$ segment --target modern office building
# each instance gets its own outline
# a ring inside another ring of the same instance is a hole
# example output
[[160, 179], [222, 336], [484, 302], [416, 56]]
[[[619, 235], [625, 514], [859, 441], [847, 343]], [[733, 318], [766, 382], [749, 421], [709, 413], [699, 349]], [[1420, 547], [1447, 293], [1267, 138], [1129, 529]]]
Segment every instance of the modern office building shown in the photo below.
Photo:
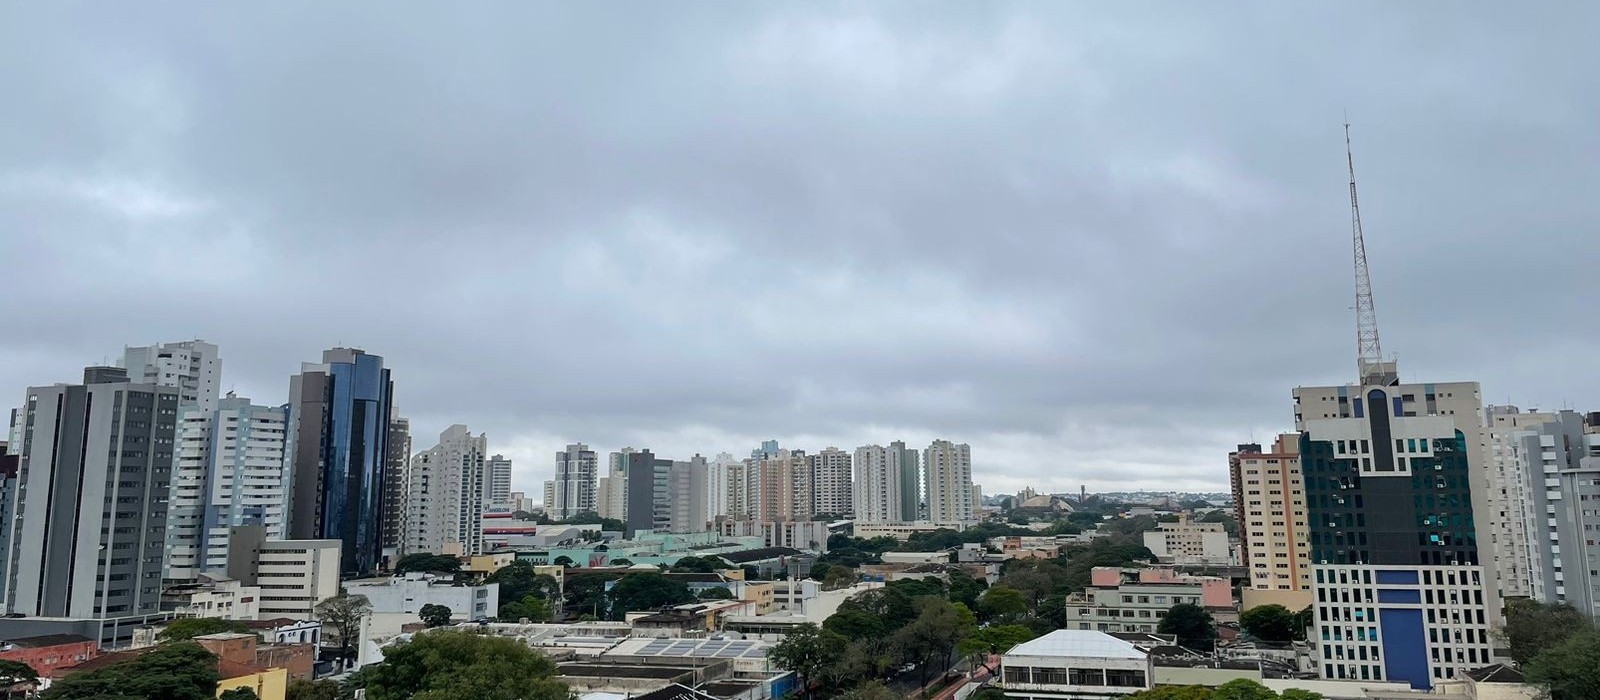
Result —
[[176, 459], [171, 481], [167, 529], [167, 569], [164, 577], [168, 583], [196, 582], [202, 572], [222, 572], [227, 568], [229, 535], [233, 526], [260, 525], [269, 539], [284, 539], [288, 536], [287, 406], [263, 407], [229, 393], [211, 411], [196, 407], [185, 409], [179, 423]]
[[1300, 459], [1305, 485], [1317, 616], [1314, 640], [1324, 678], [1404, 681], [1422, 690], [1490, 663], [1490, 630], [1498, 624], [1499, 603], [1492, 565], [1486, 561], [1490, 517], [1480, 517], [1475, 505], [1486, 502], [1481, 437], [1483, 421], [1479, 386], [1475, 383], [1401, 384], [1393, 362], [1364, 363], [1360, 385], [1295, 388], [1296, 424], [1302, 433]]
[[566, 520], [580, 513], [596, 511], [597, 507], [595, 490], [598, 482], [598, 458], [596, 452], [583, 443], [568, 444], [565, 449], [556, 453], [556, 467], [553, 482], [552, 503], [547, 506], [547, 516], [555, 520]]
[[854, 511], [852, 462], [851, 454], [830, 446], [810, 457], [808, 464], [812, 486], [811, 492], [812, 502], [811, 507], [812, 515], [829, 514], [840, 517], [849, 517]]
[[500, 454], [496, 454], [486, 459], [486, 469], [490, 480], [489, 491], [490, 497], [488, 507], [495, 509], [511, 509], [512, 502], [511, 495], [511, 486], [513, 466], [512, 460]]
[[131, 382], [178, 388], [181, 407], [197, 406], [204, 411], [214, 410], [220, 397], [222, 365], [217, 346], [199, 339], [195, 340], [136, 347], [126, 347], [119, 366], [126, 369]]
[[925, 480], [924, 496], [929, 520], [938, 521], [973, 520], [971, 457], [969, 444], [955, 444], [945, 440], [935, 440], [923, 453]]
[[670, 510], [668, 531], [676, 533], [690, 533], [707, 531], [711, 517], [706, 504], [708, 465], [705, 457], [697, 454], [687, 461], [673, 461], [669, 471]]
[[382, 546], [387, 568], [399, 558], [404, 536], [404, 523], [407, 493], [406, 477], [408, 472], [412, 448], [409, 419], [392, 414], [389, 424], [383, 485], [383, 511]]
[[266, 538], [264, 529], [257, 526], [235, 527], [230, 535], [227, 575], [244, 586], [258, 587], [262, 593], [256, 609], [259, 619], [289, 618], [295, 620], [314, 619], [314, 609], [317, 604], [340, 593], [341, 541], [329, 539], [319, 540], [271, 540]]
[[1297, 612], [1313, 602], [1310, 546], [1305, 491], [1299, 456], [1299, 434], [1279, 435], [1269, 451], [1263, 452], [1259, 444], [1245, 444], [1229, 455], [1229, 467], [1236, 521], [1240, 523], [1239, 560], [1250, 572], [1249, 584], [1241, 590], [1243, 609], [1249, 609], [1259, 605], [1279, 604]]
[[342, 572], [356, 576], [376, 571], [382, 562], [383, 544], [385, 473], [389, 456], [388, 440], [392, 410], [393, 383], [381, 357], [358, 349], [334, 348], [324, 352], [321, 363], [306, 363], [290, 383], [290, 432], [292, 468], [291, 532], [294, 539], [336, 539], [341, 540]]
[[490, 482], [486, 467], [487, 440], [485, 434], [472, 435], [465, 425], [455, 424], [443, 431], [436, 446], [412, 456], [406, 480], [407, 492], [402, 554], [425, 553], [460, 555], [480, 554], [483, 550], [482, 518], [490, 498]]
[[901, 514], [902, 499], [900, 490], [902, 481], [897, 459], [891, 461], [890, 450], [880, 445], [867, 445], [856, 448], [854, 459], [853, 510], [855, 519], [860, 522], [876, 523], [903, 522]]
[[624, 493], [622, 498], [626, 504], [625, 537], [631, 538], [641, 530], [665, 532], [671, 528], [671, 496], [670, 483], [672, 460], [657, 459], [647, 448], [635, 451], [631, 448], [611, 455], [613, 464], [621, 466]]
[[8, 544], [4, 596], [7, 612], [33, 617], [77, 618], [99, 620], [103, 640], [131, 636], [131, 628], [121, 629], [123, 620], [131, 624], [159, 611], [170, 485], [180, 397], [179, 388], [129, 382], [126, 369], [106, 367], [85, 368], [83, 383], [29, 388], [22, 413], [17, 484], [11, 509], [16, 518]]

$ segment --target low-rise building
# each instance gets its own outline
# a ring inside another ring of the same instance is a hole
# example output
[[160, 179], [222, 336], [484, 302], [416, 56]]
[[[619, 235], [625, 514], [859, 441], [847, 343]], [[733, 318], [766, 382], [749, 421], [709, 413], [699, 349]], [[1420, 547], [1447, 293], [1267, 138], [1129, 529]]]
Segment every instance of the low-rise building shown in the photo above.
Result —
[[12, 639], [0, 645], [0, 660], [17, 661], [28, 665], [42, 678], [49, 678], [56, 669], [74, 666], [99, 656], [99, 641], [78, 635], [68, 634], [51, 634], [39, 636]]
[[239, 581], [217, 573], [201, 572], [193, 583], [182, 583], [166, 587], [162, 592], [161, 605], [163, 610], [168, 610], [181, 617], [220, 618], [234, 620], [253, 620], [258, 618], [261, 590], [260, 586], [248, 586]]
[[1000, 684], [1007, 696], [1021, 700], [1110, 700], [1152, 688], [1154, 674], [1149, 656], [1129, 642], [1095, 631], [1062, 629], [1016, 646], [1002, 656]]
[[1125, 569], [1114, 567], [1096, 567], [1091, 572], [1091, 584], [1085, 591], [1069, 595], [1064, 603], [1068, 629], [1108, 632], [1155, 632], [1167, 611], [1176, 604], [1194, 604], [1206, 608], [1217, 622], [1236, 622], [1238, 618], [1229, 579], [1181, 575], [1168, 567]]
[[278, 618], [311, 619], [317, 604], [339, 594], [341, 555], [341, 541], [333, 539], [305, 540], [266, 540], [264, 529], [258, 526], [238, 526], [230, 530], [227, 576], [243, 586], [259, 587], [260, 593], [256, 616], [263, 619]]
[[943, 530], [964, 531], [978, 522], [964, 519], [963, 521], [927, 521], [880, 523], [855, 522], [853, 526], [854, 536], [866, 539], [886, 536], [904, 541], [913, 534]]
[[470, 622], [493, 618], [499, 608], [498, 583], [475, 584], [458, 583], [453, 578], [418, 572], [413, 572], [398, 576], [345, 582], [347, 593], [365, 595], [373, 608], [367, 623], [376, 635], [400, 631], [405, 624], [419, 621], [420, 610], [427, 605], [440, 605], [451, 609], [453, 622]]
[[827, 552], [827, 540], [831, 533], [828, 523], [821, 521], [779, 521], [723, 519], [717, 525], [719, 532], [726, 537], [760, 537], [765, 547], [786, 547], [822, 553]]

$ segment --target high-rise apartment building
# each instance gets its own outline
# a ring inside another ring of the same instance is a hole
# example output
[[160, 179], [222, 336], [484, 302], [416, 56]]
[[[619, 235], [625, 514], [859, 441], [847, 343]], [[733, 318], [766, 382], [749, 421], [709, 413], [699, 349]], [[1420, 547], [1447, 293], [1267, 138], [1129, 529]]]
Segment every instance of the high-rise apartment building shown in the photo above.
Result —
[[925, 490], [922, 467], [919, 462], [919, 452], [913, 448], [908, 448], [901, 440], [888, 444], [887, 451], [891, 471], [899, 473], [900, 482], [900, 521], [911, 521], [928, 519], [924, 504]]
[[764, 521], [809, 520], [813, 512], [814, 484], [811, 477], [810, 461], [804, 451], [779, 448], [770, 454], [744, 461], [744, 518]]
[[[1522, 436], [1540, 432], [1544, 425], [1558, 421], [1557, 414], [1537, 411], [1523, 411], [1515, 406], [1490, 406], [1485, 409], [1486, 423], [1484, 467], [1487, 471], [1488, 488], [1485, 511], [1490, 518], [1493, 561], [1502, 597], [1528, 597], [1534, 595], [1534, 579], [1537, 574], [1529, 567], [1536, 559], [1530, 551], [1530, 538], [1543, 530], [1543, 516], [1535, 517], [1533, 489], [1527, 479], [1530, 474], [1538, 475], [1539, 491], [1544, 491], [1541, 450], [1522, 451]], [[1578, 434], [1582, 433], [1581, 420], [1575, 415]]]
[[[742, 463], [734, 458], [731, 453], [722, 452], [708, 463], [706, 479], [706, 507], [709, 518], [714, 519], [720, 516], [735, 518], [740, 517], [735, 514], [743, 511], [734, 505], [742, 499], [742, 494], [735, 496], [736, 485], [733, 480], [736, 474], [742, 474]], [[738, 483], [742, 485], [742, 478]]]
[[810, 479], [812, 483], [812, 515], [829, 514], [840, 517], [850, 517], [854, 511], [854, 500], [852, 490], [852, 463], [851, 454], [830, 446], [809, 458]]
[[611, 455], [613, 465], [620, 465], [625, 491], [623, 498], [626, 504], [625, 536], [630, 538], [642, 530], [665, 532], [671, 528], [671, 495], [670, 484], [672, 461], [657, 458], [647, 449], [634, 451], [630, 449]]
[[286, 455], [288, 406], [260, 406], [230, 393], [210, 411], [196, 407], [185, 409], [179, 423], [176, 459], [171, 483], [167, 535], [168, 562], [165, 577], [169, 582], [194, 582], [201, 573], [226, 571], [229, 536], [233, 526], [259, 525], [270, 539], [285, 539], [288, 531], [288, 480]]
[[204, 411], [214, 410], [220, 397], [222, 365], [217, 346], [199, 339], [139, 347], [125, 347], [119, 366], [126, 369], [131, 382], [178, 388], [181, 406], [197, 406]]
[[401, 554], [426, 553], [458, 555], [481, 554], [483, 550], [482, 518], [490, 495], [490, 482], [486, 467], [487, 440], [484, 434], [474, 436], [465, 425], [455, 424], [443, 431], [436, 446], [412, 456], [406, 480], [407, 486], [405, 532]]
[[1500, 606], [1486, 547], [1490, 518], [1474, 506], [1486, 502], [1481, 437], [1483, 419], [1477, 383], [1400, 384], [1392, 362], [1363, 363], [1363, 383], [1336, 387], [1304, 387], [1294, 390], [1296, 423], [1302, 434], [1300, 461], [1305, 485], [1312, 560], [1320, 670], [1325, 678], [1405, 681], [1417, 688], [1427, 688], [1490, 663], [1490, 631], [1496, 624]]
[[580, 513], [597, 511], [595, 491], [598, 479], [598, 458], [596, 452], [583, 443], [568, 444], [565, 449], [556, 453], [556, 467], [550, 511], [547, 516], [555, 520], [566, 520]]
[[922, 453], [926, 480], [924, 496], [927, 504], [927, 519], [936, 522], [960, 522], [973, 520], [971, 461], [970, 446], [966, 444], [955, 444], [945, 440], [936, 440]]
[[702, 532], [707, 530], [710, 517], [706, 503], [708, 468], [707, 459], [697, 454], [687, 461], [672, 461], [669, 476], [670, 504], [669, 531], [681, 533]]
[[486, 459], [486, 469], [490, 479], [488, 508], [503, 510], [512, 508], [511, 485], [513, 466], [512, 460], [500, 454], [496, 454]]
[[902, 482], [898, 458], [891, 461], [890, 450], [878, 445], [869, 445], [856, 448], [854, 459], [853, 509], [855, 517], [859, 522], [876, 523], [900, 522], [904, 520], [901, 515], [902, 500], [900, 491]]
[[293, 539], [337, 539], [341, 541], [342, 572], [353, 576], [377, 571], [383, 555], [384, 493], [393, 387], [389, 370], [384, 368], [382, 358], [357, 349], [336, 348], [323, 352], [322, 363], [306, 363], [290, 383], [290, 431], [292, 470], [291, 532]]
[[[1600, 436], [1586, 432], [1584, 417], [1570, 410], [1553, 413], [1509, 413], [1503, 409], [1491, 419], [1491, 458], [1504, 457], [1495, 467], [1504, 466], [1509, 477], [1521, 481], [1509, 490], [1510, 516], [1519, 520], [1517, 528], [1497, 528], [1497, 534], [1510, 530], [1526, 538], [1521, 541], [1524, 559], [1501, 567], [1504, 573], [1525, 575], [1525, 595], [1542, 602], [1569, 604], [1594, 618], [1600, 611], [1600, 547], [1595, 544], [1600, 523]], [[1517, 590], [1511, 582], [1501, 584], [1505, 591]]]
[[396, 415], [390, 415], [383, 480], [383, 511], [382, 544], [384, 558], [391, 565], [398, 560], [403, 541], [407, 491], [406, 481], [412, 449], [409, 419]]
[[1229, 469], [1236, 519], [1240, 526], [1240, 561], [1250, 572], [1249, 584], [1241, 592], [1244, 610], [1267, 604], [1279, 604], [1297, 612], [1313, 602], [1311, 562], [1305, 490], [1300, 466], [1298, 434], [1283, 434], [1277, 438], [1270, 451], [1263, 452], [1260, 445], [1245, 444], [1229, 455]]
[[92, 367], [85, 369], [83, 383], [28, 388], [21, 419], [18, 482], [12, 512], [16, 513], [7, 553], [9, 564], [3, 593], [8, 612], [34, 617], [60, 617], [102, 620], [102, 640], [126, 639], [146, 615], [158, 613], [180, 392], [177, 388], [129, 382], [125, 368]]

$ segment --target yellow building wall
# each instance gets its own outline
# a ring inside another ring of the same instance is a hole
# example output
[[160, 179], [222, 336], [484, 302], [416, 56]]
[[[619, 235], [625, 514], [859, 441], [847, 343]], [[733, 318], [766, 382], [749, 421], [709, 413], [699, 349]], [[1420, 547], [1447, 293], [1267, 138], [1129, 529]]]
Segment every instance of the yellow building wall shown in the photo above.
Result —
[[286, 692], [288, 681], [288, 674], [287, 669], [279, 668], [264, 670], [261, 673], [222, 680], [218, 683], [217, 696], [221, 696], [223, 692], [243, 687], [247, 687], [255, 691], [259, 700], [286, 700]]

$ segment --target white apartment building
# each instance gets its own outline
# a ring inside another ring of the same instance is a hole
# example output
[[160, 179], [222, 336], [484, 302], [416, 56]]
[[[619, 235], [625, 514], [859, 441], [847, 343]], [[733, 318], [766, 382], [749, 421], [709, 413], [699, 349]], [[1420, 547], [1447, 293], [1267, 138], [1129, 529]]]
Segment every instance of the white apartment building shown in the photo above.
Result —
[[494, 618], [499, 608], [498, 584], [490, 583], [475, 585], [458, 583], [452, 578], [444, 578], [421, 572], [411, 572], [402, 576], [360, 580], [347, 582], [347, 592], [366, 596], [373, 609], [367, 622], [369, 635], [377, 636], [400, 633], [402, 625], [419, 621], [420, 610], [427, 605], [440, 605], [451, 609], [453, 622], [468, 622]]
[[490, 482], [486, 468], [487, 439], [484, 434], [473, 436], [465, 425], [455, 424], [443, 431], [436, 446], [412, 457], [407, 478], [407, 497], [402, 554], [429, 553], [462, 555], [483, 553], [482, 517], [490, 498]]
[[931, 521], [956, 521], [973, 519], [974, 507], [972, 501], [972, 472], [970, 446], [966, 444], [955, 444], [945, 440], [936, 440], [923, 451], [923, 462], [927, 519]]
[[1539, 433], [1540, 429], [1556, 420], [1556, 414], [1536, 411], [1524, 412], [1515, 406], [1490, 406], [1485, 409], [1487, 425], [1485, 465], [1489, 475], [1487, 507], [1491, 515], [1493, 558], [1502, 597], [1533, 597], [1535, 575], [1530, 567], [1535, 558], [1530, 553], [1530, 534], [1541, 532], [1542, 511], [1536, 514], [1532, 508], [1533, 495], [1527, 476], [1533, 474], [1544, 480], [1540, 449], [1525, 452], [1518, 449], [1522, 436]]
[[874, 523], [902, 522], [901, 503], [901, 475], [897, 464], [891, 461], [890, 451], [880, 445], [868, 445], [856, 448], [854, 462], [853, 514], [857, 522]]
[[203, 572], [221, 572], [227, 568], [230, 529], [239, 525], [263, 526], [268, 539], [284, 539], [288, 534], [288, 486], [286, 452], [288, 408], [260, 406], [230, 394], [209, 411], [195, 406], [184, 411], [178, 427], [178, 442], [170, 491], [167, 530], [167, 570], [162, 578], [171, 583], [193, 581]]
[[714, 519], [720, 516], [735, 517], [734, 503], [743, 495], [735, 496], [732, 479], [734, 474], [742, 474], [742, 463], [733, 457], [732, 453], [722, 452], [707, 464], [706, 489], [706, 507], [709, 518]]
[[556, 453], [555, 477], [552, 481], [552, 490], [547, 508], [547, 516], [555, 520], [565, 520], [584, 512], [594, 512], [597, 506], [595, 492], [598, 474], [598, 458], [596, 452], [583, 443], [568, 444], [565, 449]]
[[725, 519], [718, 524], [720, 534], [725, 537], [761, 537], [765, 547], [785, 547], [814, 552], [826, 552], [829, 534], [828, 523], [819, 521], [765, 521]]
[[668, 489], [671, 495], [669, 522], [669, 531], [681, 533], [702, 532], [707, 530], [710, 517], [706, 501], [708, 486], [708, 461], [702, 456], [697, 454], [687, 461], [674, 461], [670, 467]]
[[511, 488], [513, 465], [512, 460], [500, 454], [496, 454], [486, 459], [486, 469], [489, 480], [489, 507], [497, 509], [512, 509]]
[[1281, 434], [1269, 451], [1263, 452], [1258, 445], [1243, 445], [1228, 457], [1236, 518], [1240, 524], [1240, 560], [1250, 571], [1250, 585], [1241, 591], [1244, 609], [1269, 604], [1278, 604], [1298, 611], [1312, 603], [1312, 577], [1305, 491], [1299, 456], [1299, 434]]
[[1186, 514], [1180, 514], [1177, 523], [1159, 523], [1157, 529], [1144, 532], [1143, 542], [1161, 563], [1180, 565], [1202, 565], [1225, 566], [1232, 563], [1231, 548], [1224, 526], [1220, 523], [1192, 522]]
[[831, 514], [845, 518], [854, 512], [854, 500], [852, 492], [852, 462], [851, 455], [831, 445], [809, 458], [812, 485], [812, 514]]
[[169, 589], [163, 593], [163, 607], [171, 609], [173, 613], [181, 617], [219, 618], [233, 620], [258, 620], [261, 591], [260, 586], [247, 586], [238, 581], [218, 574], [201, 574], [196, 583]]
[[222, 365], [217, 346], [199, 339], [195, 340], [136, 347], [125, 347], [123, 357], [118, 366], [127, 369], [130, 382], [178, 388], [180, 407], [196, 406], [203, 411], [214, 410], [219, 399]]
[[337, 595], [340, 588], [341, 540], [267, 540], [263, 529], [258, 526], [242, 526], [233, 529], [230, 543], [227, 575], [243, 586], [260, 587], [261, 594], [257, 608], [258, 619], [288, 618], [298, 620], [312, 619], [314, 607], [322, 601]]

